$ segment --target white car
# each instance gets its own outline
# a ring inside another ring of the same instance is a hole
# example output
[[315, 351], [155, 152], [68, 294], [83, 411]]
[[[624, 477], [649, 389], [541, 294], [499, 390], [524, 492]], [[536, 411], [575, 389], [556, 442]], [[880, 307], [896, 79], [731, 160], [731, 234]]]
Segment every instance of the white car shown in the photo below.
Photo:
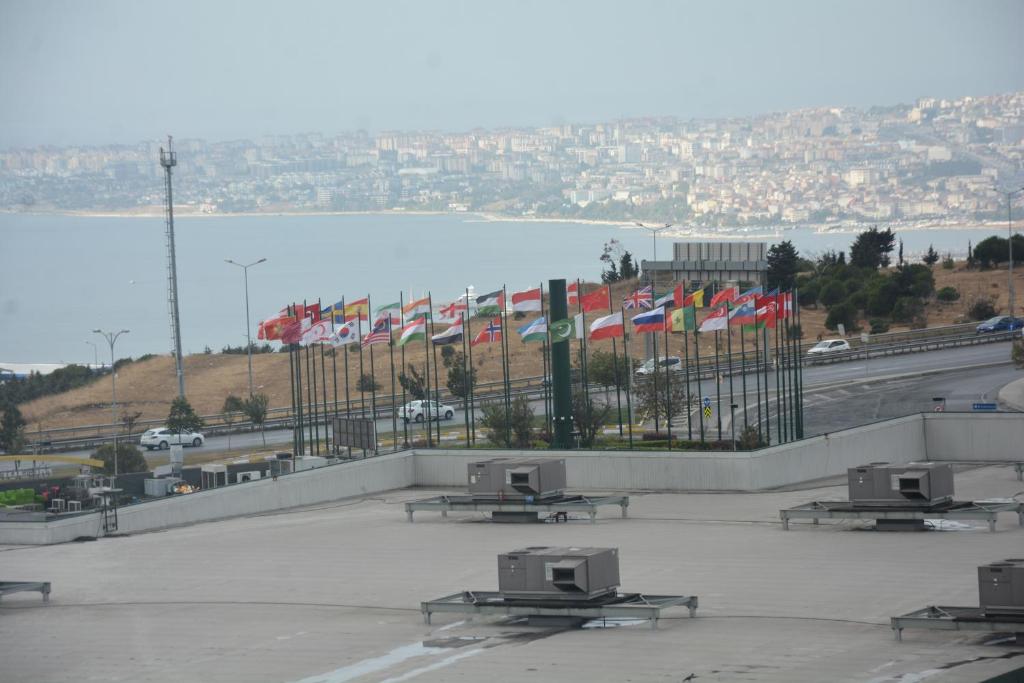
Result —
[[[669, 356], [658, 359], [658, 369], [659, 373], [669, 370], [676, 371], [681, 371], [684, 369], [680, 358], [676, 356]], [[654, 375], [655, 365], [654, 359], [649, 359], [634, 372], [638, 376]]]
[[164, 450], [169, 449], [171, 445], [177, 445], [197, 447], [204, 446], [205, 438], [202, 433], [185, 430], [178, 432], [165, 427], [158, 429], [150, 429], [143, 433], [140, 439], [140, 445], [150, 450], [157, 449]]
[[429, 419], [442, 419], [449, 420], [453, 418], [454, 414], [454, 408], [444, 404], [433, 401], [415, 400], [408, 403], [401, 408], [399, 412], [400, 417], [407, 423], [411, 421], [418, 422], [423, 422], [429, 411]]
[[851, 347], [846, 340], [838, 339], [832, 340], [824, 340], [818, 343], [808, 351], [808, 356], [817, 356], [840, 352], [850, 351]]

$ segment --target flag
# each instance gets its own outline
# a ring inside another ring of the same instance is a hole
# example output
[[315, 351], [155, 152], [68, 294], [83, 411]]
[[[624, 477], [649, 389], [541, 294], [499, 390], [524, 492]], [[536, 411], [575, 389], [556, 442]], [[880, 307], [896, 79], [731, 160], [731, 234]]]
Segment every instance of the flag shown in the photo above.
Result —
[[353, 343], [360, 339], [360, 325], [358, 321], [351, 321], [342, 324], [334, 331], [329, 340], [332, 346], [337, 347]]
[[513, 312], [529, 312], [542, 310], [542, 299], [541, 288], [537, 288], [512, 293], [511, 298]]
[[593, 321], [590, 326], [590, 340], [596, 340], [607, 339], [624, 336], [623, 316], [621, 311], [610, 315], [599, 318]]
[[[321, 320], [315, 323], [311, 322], [310, 327], [302, 333], [301, 345], [306, 346], [312, 344], [328, 341], [331, 335], [331, 324], [329, 320]], [[306, 320], [312, 320], [310, 317]]]
[[281, 310], [281, 315], [289, 315], [298, 318], [308, 318], [315, 322], [319, 320], [321, 316], [320, 308], [320, 304], [301, 304], [295, 303]]
[[676, 332], [685, 332], [692, 331], [697, 329], [696, 318], [696, 309], [693, 305], [673, 310], [671, 314], [671, 331]]
[[453, 322], [461, 320], [462, 314], [467, 312], [468, 307], [466, 303], [462, 301], [457, 301], [441, 306], [437, 311], [437, 322]]
[[490, 343], [502, 340], [501, 327], [501, 322], [500, 318], [495, 318], [483, 329], [481, 330], [471, 342], [471, 346], [475, 346], [481, 343]]
[[362, 339], [361, 346], [366, 347], [382, 343], [389, 343], [391, 340], [391, 319], [389, 314], [382, 317], [378, 318], [374, 325], [372, 330]]
[[337, 324], [344, 323], [344, 307], [341, 301], [332, 305], [328, 305], [321, 310], [322, 317], [332, 321]]
[[776, 328], [776, 304], [773, 295], [766, 297], [757, 297], [756, 305], [755, 323], [744, 325], [743, 329], [747, 331], [760, 329], [765, 327], [772, 328]]
[[711, 300], [709, 305], [713, 308], [727, 302], [733, 301], [738, 295], [738, 287], [730, 287], [721, 290], [714, 295]]
[[662, 332], [665, 328], [665, 308], [660, 306], [650, 311], [640, 314], [632, 318], [635, 332], [639, 333]]
[[683, 306], [692, 306], [695, 308], [704, 308], [704, 289], [700, 289], [686, 296], [683, 301]]
[[426, 317], [419, 317], [412, 321], [402, 328], [400, 338], [397, 344], [400, 347], [411, 341], [419, 339], [424, 339], [426, 334]]
[[375, 317], [377, 320], [386, 315], [390, 318], [390, 323], [392, 327], [401, 325], [402, 319], [402, 308], [399, 302], [396, 302], [380, 306], [375, 309]]
[[295, 318], [281, 329], [281, 339], [282, 343], [290, 344], [302, 342], [304, 333], [311, 327], [312, 323], [309, 318]]
[[352, 302], [347, 303], [344, 307], [344, 317], [346, 321], [357, 320], [369, 321], [369, 302], [367, 298], [363, 298]]
[[517, 329], [517, 331], [521, 337], [521, 342], [545, 341], [547, 338], [547, 325], [545, 317], [540, 317]]
[[567, 287], [567, 302], [568, 306], [576, 306], [579, 302], [579, 286], [578, 282], [572, 282]]
[[704, 332], [724, 330], [728, 328], [728, 315], [729, 311], [727, 306], [722, 306], [711, 313], [701, 324], [699, 328], [699, 332]]
[[740, 295], [732, 302], [734, 307], [736, 307], [748, 302], [753, 302], [757, 296], [762, 295], [762, 287], [759, 286], [748, 290]]
[[505, 305], [504, 298], [504, 294], [502, 290], [498, 290], [493, 292], [476, 297], [477, 309], [477, 315], [486, 316], [497, 315], [504, 311]]
[[683, 298], [683, 289], [682, 285], [678, 285], [658, 298], [654, 303], [654, 307], [661, 306], [678, 308], [682, 306]]
[[651, 285], [637, 290], [628, 296], [624, 298], [623, 303], [625, 309], [649, 309], [653, 308], [653, 295]]
[[257, 339], [271, 341], [281, 339], [281, 335], [284, 327], [295, 320], [295, 318], [287, 315], [280, 315], [278, 316], [258, 323]]
[[430, 315], [431, 311], [429, 297], [425, 297], [418, 300], [412, 301], [402, 308], [402, 312], [407, 320], [419, 317], [426, 317]]
[[784, 292], [777, 295], [777, 314], [779, 319], [787, 319], [793, 315], [793, 296], [792, 292]]
[[589, 312], [609, 309], [609, 287], [606, 285], [594, 291], [583, 295], [578, 301], [584, 312]]
[[751, 325], [755, 323], [756, 309], [754, 298], [757, 294], [753, 294], [751, 298], [737, 306], [733, 307], [729, 314], [729, 324]]
[[566, 341], [573, 338], [582, 339], [582, 314], [578, 314], [574, 317], [552, 322], [550, 329], [552, 343], [556, 343]]
[[463, 326], [460, 320], [460, 322], [450, 326], [444, 331], [431, 337], [433, 345], [443, 345], [461, 342], [463, 335]]

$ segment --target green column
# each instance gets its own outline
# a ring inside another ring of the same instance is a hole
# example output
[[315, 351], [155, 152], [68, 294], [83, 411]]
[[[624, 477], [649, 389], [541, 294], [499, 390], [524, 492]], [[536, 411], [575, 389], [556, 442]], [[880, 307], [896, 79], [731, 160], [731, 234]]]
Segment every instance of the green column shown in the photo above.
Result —
[[[564, 341], [551, 344], [551, 365], [553, 392], [553, 418], [554, 428], [552, 448], [568, 449], [572, 446], [572, 410], [569, 341]], [[564, 279], [554, 279], [549, 281], [550, 311], [550, 322], [568, 319], [568, 310], [566, 292], [566, 283]]]

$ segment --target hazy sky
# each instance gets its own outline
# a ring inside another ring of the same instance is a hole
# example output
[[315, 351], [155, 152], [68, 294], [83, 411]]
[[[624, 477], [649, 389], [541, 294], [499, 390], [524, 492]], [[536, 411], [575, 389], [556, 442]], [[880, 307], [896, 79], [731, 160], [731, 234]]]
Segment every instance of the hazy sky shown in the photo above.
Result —
[[130, 143], [171, 133], [180, 138], [230, 139], [288, 132], [433, 128], [463, 130], [470, 128], [594, 121], [633, 115], [723, 116], [744, 115], [807, 106], [893, 104], [925, 96], [983, 95], [1024, 89], [1024, 3], [1020, 0], [913, 0], [694, 2], [621, 1], [387, 2], [152, 0], [99, 1], [0, 0], [0, 148], [41, 144]]

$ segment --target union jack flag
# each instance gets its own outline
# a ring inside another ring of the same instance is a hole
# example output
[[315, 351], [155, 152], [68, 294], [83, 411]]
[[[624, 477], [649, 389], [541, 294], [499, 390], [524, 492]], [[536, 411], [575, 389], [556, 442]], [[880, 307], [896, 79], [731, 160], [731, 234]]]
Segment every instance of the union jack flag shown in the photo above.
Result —
[[500, 318], [495, 318], [483, 329], [481, 330], [471, 342], [471, 346], [475, 346], [481, 343], [490, 343], [502, 340], [501, 326], [501, 322]]
[[653, 309], [653, 302], [654, 300], [652, 286], [648, 286], [637, 290], [623, 299], [623, 305], [625, 309]]
[[391, 339], [391, 324], [390, 315], [385, 314], [376, 321], [371, 332], [362, 339], [361, 344], [364, 348], [375, 344], [386, 343], [390, 343]]

